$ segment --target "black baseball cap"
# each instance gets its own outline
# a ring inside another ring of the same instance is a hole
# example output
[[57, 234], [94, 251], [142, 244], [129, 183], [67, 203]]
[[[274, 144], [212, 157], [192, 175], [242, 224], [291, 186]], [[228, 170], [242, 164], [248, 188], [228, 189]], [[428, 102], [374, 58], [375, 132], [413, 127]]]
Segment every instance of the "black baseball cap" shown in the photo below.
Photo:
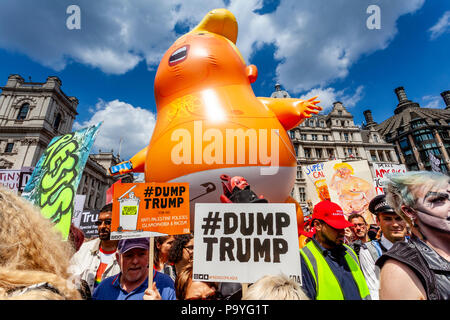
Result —
[[386, 196], [383, 194], [377, 196], [373, 198], [369, 204], [369, 208], [368, 208], [371, 213], [377, 215], [377, 214], [382, 212], [387, 213], [395, 213], [395, 212], [392, 207], [388, 204], [386, 200]]

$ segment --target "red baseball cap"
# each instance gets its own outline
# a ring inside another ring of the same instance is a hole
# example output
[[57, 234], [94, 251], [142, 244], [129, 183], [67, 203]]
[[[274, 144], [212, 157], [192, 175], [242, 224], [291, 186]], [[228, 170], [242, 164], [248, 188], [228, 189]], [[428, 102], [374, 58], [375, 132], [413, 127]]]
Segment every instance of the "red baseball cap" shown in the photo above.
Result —
[[339, 205], [328, 200], [325, 200], [320, 202], [314, 207], [312, 217], [313, 221], [315, 219], [323, 220], [326, 223], [332, 227], [336, 229], [344, 229], [353, 226], [352, 222], [347, 221], [343, 213], [342, 209]]

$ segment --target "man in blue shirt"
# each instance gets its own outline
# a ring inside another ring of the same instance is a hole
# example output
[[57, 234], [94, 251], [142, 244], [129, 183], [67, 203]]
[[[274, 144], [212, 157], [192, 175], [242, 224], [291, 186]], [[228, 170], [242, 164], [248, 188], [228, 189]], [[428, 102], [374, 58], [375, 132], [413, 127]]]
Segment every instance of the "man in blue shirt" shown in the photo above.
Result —
[[[148, 287], [149, 253], [149, 238], [138, 238], [136, 239], [126, 239], [119, 241], [116, 255], [120, 268], [121, 272], [115, 276], [109, 277], [103, 280], [94, 291], [93, 296], [93, 300], [143, 300], [144, 292]], [[153, 280], [161, 296], [161, 300], [176, 300], [173, 280], [169, 276], [153, 270]]]

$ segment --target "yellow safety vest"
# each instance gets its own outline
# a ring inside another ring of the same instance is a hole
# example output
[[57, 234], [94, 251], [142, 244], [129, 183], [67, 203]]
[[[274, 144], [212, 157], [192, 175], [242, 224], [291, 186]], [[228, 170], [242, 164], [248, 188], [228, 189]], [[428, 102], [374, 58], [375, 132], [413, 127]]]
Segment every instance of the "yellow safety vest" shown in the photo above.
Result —
[[[313, 241], [309, 241], [306, 246], [301, 249], [300, 252], [304, 259], [311, 274], [312, 274], [315, 281], [316, 289], [316, 300], [344, 300], [344, 297], [341, 286], [339, 282], [323, 256], [320, 250]], [[363, 274], [359, 266], [359, 261], [354, 251], [348, 246], [344, 244], [346, 252], [344, 257], [348, 265], [359, 291], [362, 300], [371, 300], [370, 292]]]

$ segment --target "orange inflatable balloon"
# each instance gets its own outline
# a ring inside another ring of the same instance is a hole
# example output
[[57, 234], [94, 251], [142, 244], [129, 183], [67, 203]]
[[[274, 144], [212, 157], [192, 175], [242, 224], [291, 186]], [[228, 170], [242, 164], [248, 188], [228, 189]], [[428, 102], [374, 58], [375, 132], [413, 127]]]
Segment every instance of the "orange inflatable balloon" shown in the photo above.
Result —
[[219, 202], [221, 191], [221, 174], [245, 177], [256, 194], [262, 195], [270, 202], [284, 202], [291, 191], [295, 180], [297, 161], [292, 144], [286, 131], [296, 126], [304, 119], [321, 110], [315, 97], [308, 100], [259, 98], [254, 95], [251, 85], [257, 78], [257, 68], [253, 65], [247, 66], [236, 45], [238, 26], [234, 15], [226, 9], [215, 9], [208, 13], [195, 28], [175, 41], [162, 58], [156, 74], [154, 91], [157, 110], [157, 120], [149, 145], [129, 160], [109, 169], [113, 175], [131, 172], [145, 172], [145, 182], [190, 182], [191, 219], [194, 213], [194, 203], [199, 202]]

